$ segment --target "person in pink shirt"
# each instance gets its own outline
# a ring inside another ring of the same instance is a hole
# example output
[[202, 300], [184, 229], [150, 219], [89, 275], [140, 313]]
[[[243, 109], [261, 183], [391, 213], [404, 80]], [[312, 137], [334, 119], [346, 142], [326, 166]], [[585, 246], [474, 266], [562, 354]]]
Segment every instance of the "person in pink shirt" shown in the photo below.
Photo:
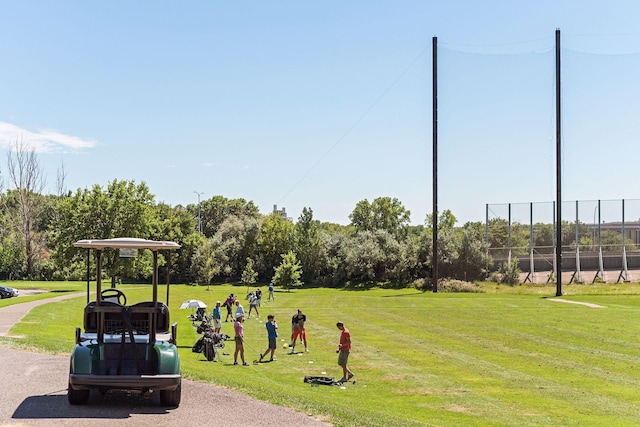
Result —
[[245, 362], [244, 353], [244, 344], [243, 323], [242, 325], [244, 314], [242, 313], [236, 313], [236, 320], [234, 324], [235, 342], [234, 362], [233, 365], [238, 365], [238, 354], [240, 354], [243, 366], [248, 366], [248, 363]]
[[344, 382], [350, 380], [354, 376], [353, 372], [349, 369], [348, 364], [348, 360], [351, 348], [351, 336], [349, 330], [344, 326], [343, 322], [339, 321], [336, 325], [341, 332], [337, 353], [339, 353], [338, 360], [338, 365], [342, 367], [343, 371], [343, 378], [338, 382]]

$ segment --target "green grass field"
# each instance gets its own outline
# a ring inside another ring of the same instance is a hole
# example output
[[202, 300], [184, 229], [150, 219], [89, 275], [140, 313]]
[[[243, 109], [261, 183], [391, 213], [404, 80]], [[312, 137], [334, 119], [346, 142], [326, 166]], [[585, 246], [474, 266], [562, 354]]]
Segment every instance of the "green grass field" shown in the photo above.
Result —
[[[251, 363], [267, 345], [264, 323], [268, 314], [274, 314], [279, 325], [280, 347], [276, 352], [277, 362], [248, 366], [231, 366], [234, 342], [228, 341], [222, 363], [206, 362], [202, 355], [190, 351], [198, 336], [187, 317], [192, 311], [177, 308], [186, 299], [200, 299], [213, 306], [216, 300], [222, 300], [231, 292], [245, 296], [247, 287], [172, 285], [170, 305], [173, 321], [178, 321], [183, 376], [190, 379], [230, 387], [257, 398], [302, 411], [341, 426], [625, 426], [640, 425], [640, 284], [564, 286], [565, 300], [595, 304], [603, 307], [554, 302], [555, 286], [524, 286], [510, 287], [482, 284], [487, 293], [470, 294], [422, 293], [413, 289], [356, 291], [329, 289], [308, 289], [276, 293], [276, 301], [262, 304], [259, 321], [253, 317], [246, 320], [247, 361]], [[73, 347], [75, 326], [81, 325], [85, 296], [36, 308], [9, 332], [19, 338], [0, 338], [0, 344], [31, 348], [52, 353], [69, 354]], [[305, 375], [342, 376], [335, 353], [339, 332], [334, 323], [341, 319], [351, 331], [353, 343], [350, 365], [358, 382], [344, 387], [311, 386], [302, 382]], [[290, 339], [290, 319], [298, 307], [306, 313], [310, 352], [290, 356], [281, 346]], [[131, 302], [149, 298], [148, 286], [123, 286]], [[35, 284], [62, 291], [82, 291], [85, 283]], [[232, 323], [223, 323], [223, 332], [232, 334]], [[0, 300], [0, 306], [20, 301], [16, 300]]]

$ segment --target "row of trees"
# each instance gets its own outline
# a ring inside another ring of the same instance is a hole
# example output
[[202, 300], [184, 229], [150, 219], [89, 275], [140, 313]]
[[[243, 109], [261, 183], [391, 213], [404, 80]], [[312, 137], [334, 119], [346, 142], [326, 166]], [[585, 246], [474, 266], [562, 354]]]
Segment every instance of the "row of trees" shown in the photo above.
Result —
[[[350, 283], [389, 282], [403, 286], [419, 279], [429, 279], [432, 262], [432, 232], [429, 226], [413, 226], [409, 224], [410, 214], [397, 199], [387, 197], [359, 201], [350, 215], [351, 223], [346, 226], [314, 220], [312, 208], [304, 208], [297, 221], [286, 220], [279, 212], [262, 215], [252, 201], [215, 196], [200, 203], [202, 234], [197, 229], [198, 205], [174, 206], [156, 202], [146, 183], [114, 180], [105, 187], [97, 185], [72, 192], [64, 191], [64, 171], [58, 173], [57, 181], [58, 195], [42, 195], [45, 181], [35, 153], [18, 144], [8, 157], [9, 188], [0, 193], [0, 277], [7, 279], [28, 278], [53, 280], [84, 279], [86, 272], [86, 253], [72, 246], [75, 241], [86, 238], [134, 237], [177, 241], [183, 246], [171, 260], [172, 277], [178, 281], [204, 283], [216, 281], [268, 281], [315, 286], [339, 286]], [[446, 210], [439, 220], [440, 275], [449, 277], [473, 279], [484, 277], [489, 262], [484, 241], [484, 226], [480, 223], [470, 223], [455, 228], [456, 218]], [[106, 251], [103, 257], [105, 272], [113, 279], [143, 280], [152, 274], [150, 253], [132, 259], [119, 257], [117, 252]]]
[[[114, 180], [104, 187], [98, 185], [73, 192], [64, 191], [64, 171], [59, 171], [56, 180], [57, 195], [42, 195], [45, 179], [35, 153], [17, 144], [8, 155], [6, 179], [9, 188], [0, 192], [0, 279], [29, 278], [54, 280], [83, 279], [86, 271], [86, 254], [72, 246], [74, 241], [86, 238], [134, 237], [177, 241], [183, 246], [171, 260], [172, 275], [178, 281], [204, 283], [239, 280], [249, 283], [274, 280], [283, 284], [303, 284], [321, 286], [383, 282], [406, 285], [418, 280], [429, 282], [433, 263], [431, 217], [425, 219], [426, 226], [410, 226], [410, 213], [396, 198], [384, 197], [358, 202], [349, 217], [351, 223], [346, 226], [314, 220], [312, 208], [305, 208], [295, 222], [289, 221], [278, 212], [262, 215], [252, 201], [214, 196], [198, 205], [176, 206], [158, 203], [145, 183]], [[459, 227], [451, 211], [444, 211], [439, 218], [439, 277], [468, 280], [483, 279], [493, 267], [488, 248], [506, 248], [509, 238], [515, 255], [524, 254], [529, 244], [529, 226], [515, 223], [509, 228], [507, 221], [499, 218], [491, 220], [487, 228], [481, 222], [469, 222]], [[118, 277], [131, 280], [144, 279], [151, 275], [150, 253], [134, 259], [120, 258], [116, 252], [107, 252], [104, 257], [106, 271], [115, 281]], [[553, 226], [549, 224], [534, 224], [536, 251], [553, 250]], [[580, 245], [593, 245], [595, 236], [587, 225], [580, 224]], [[563, 239], [564, 246], [576, 247], [574, 227], [566, 224]], [[604, 232], [598, 237], [604, 244], [620, 240], [620, 233]], [[202, 234], [197, 229], [198, 207], [200, 211]]]
[[[230, 200], [220, 196], [203, 201], [200, 208], [203, 234], [196, 231], [197, 205], [173, 207], [154, 203], [146, 184], [114, 180], [104, 189], [98, 186], [58, 198], [54, 210], [56, 214], [46, 231], [51, 252], [47, 274], [53, 279], [81, 278], [85, 270], [85, 256], [71, 245], [80, 238], [107, 238], [126, 236], [173, 240], [183, 245], [172, 265], [172, 274], [182, 281], [205, 283], [228, 280], [259, 281], [274, 280], [283, 284], [302, 284], [328, 286], [339, 286], [349, 283], [391, 282], [402, 286], [428, 277], [430, 272], [432, 235], [429, 227], [409, 226], [409, 213], [398, 200], [385, 197], [376, 199], [371, 204], [366, 200], [359, 202], [350, 216], [351, 224], [347, 226], [320, 222], [314, 219], [312, 209], [305, 207], [295, 223], [285, 218], [278, 212], [262, 216], [252, 202], [241, 199]], [[450, 277], [481, 278], [486, 272], [487, 261], [481, 223], [470, 223], [456, 230], [454, 216], [449, 212], [444, 212], [440, 220], [441, 270]], [[149, 274], [149, 259], [120, 259], [115, 252], [105, 256], [105, 268], [113, 277], [142, 278]]]

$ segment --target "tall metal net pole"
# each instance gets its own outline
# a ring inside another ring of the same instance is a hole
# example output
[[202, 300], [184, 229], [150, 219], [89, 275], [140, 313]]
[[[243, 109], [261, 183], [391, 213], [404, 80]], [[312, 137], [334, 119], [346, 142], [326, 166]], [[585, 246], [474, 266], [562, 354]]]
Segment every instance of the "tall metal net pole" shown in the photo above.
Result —
[[433, 152], [432, 156], [433, 168], [433, 209], [432, 218], [433, 240], [433, 268], [432, 281], [433, 293], [437, 292], [439, 275], [438, 274], [438, 209], [437, 156], [438, 125], [437, 96], [437, 37], [433, 37], [432, 44], [432, 81], [433, 121], [432, 127], [433, 135]]
[[555, 38], [556, 42], [556, 46], [555, 50], [556, 54], [556, 212], [557, 216], [556, 237], [556, 262], [557, 266], [556, 285], [556, 296], [562, 296], [562, 220], [561, 209], [562, 205], [561, 188], [561, 85], [560, 60], [561, 56], [560, 51], [560, 30], [556, 28]]

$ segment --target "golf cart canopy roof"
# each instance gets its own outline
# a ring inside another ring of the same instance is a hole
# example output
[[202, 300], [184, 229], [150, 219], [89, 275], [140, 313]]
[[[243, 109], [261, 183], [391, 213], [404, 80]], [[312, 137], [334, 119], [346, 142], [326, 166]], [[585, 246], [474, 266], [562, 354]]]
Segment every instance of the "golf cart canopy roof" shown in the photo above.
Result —
[[160, 250], [179, 249], [180, 245], [177, 243], [169, 241], [156, 241], [137, 238], [114, 238], [112, 239], [83, 239], [78, 241], [73, 244], [74, 247], [99, 249], [110, 248], [114, 248], [149, 249], [155, 251]]

